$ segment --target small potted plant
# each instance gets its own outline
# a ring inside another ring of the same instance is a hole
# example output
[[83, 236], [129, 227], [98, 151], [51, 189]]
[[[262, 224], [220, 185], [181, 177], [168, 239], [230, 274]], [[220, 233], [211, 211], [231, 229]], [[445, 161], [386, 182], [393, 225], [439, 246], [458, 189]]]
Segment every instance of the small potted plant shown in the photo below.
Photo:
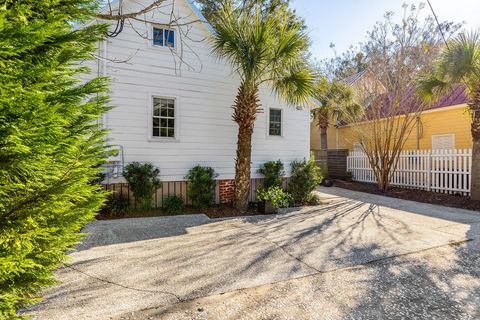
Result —
[[279, 208], [283, 208], [288, 207], [291, 200], [291, 195], [276, 185], [275, 187], [271, 187], [267, 189], [260, 188], [257, 192], [257, 197], [260, 202], [258, 204], [258, 209], [260, 213], [265, 214], [273, 214], [277, 213]]

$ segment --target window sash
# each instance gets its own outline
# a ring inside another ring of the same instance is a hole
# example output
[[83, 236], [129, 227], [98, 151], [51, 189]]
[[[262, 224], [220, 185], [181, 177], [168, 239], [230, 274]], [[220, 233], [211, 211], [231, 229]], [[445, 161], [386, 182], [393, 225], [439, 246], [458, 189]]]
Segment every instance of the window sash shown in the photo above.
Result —
[[282, 110], [278, 109], [270, 109], [269, 116], [269, 135], [272, 136], [282, 136]]
[[153, 29], [153, 45], [160, 46], [164, 46], [174, 48], [175, 46], [175, 30], [163, 28], [159, 28], [155, 27]]
[[166, 98], [153, 97], [152, 127], [152, 137], [169, 138], [175, 138], [176, 125], [175, 120], [176, 116], [175, 107], [175, 100]]

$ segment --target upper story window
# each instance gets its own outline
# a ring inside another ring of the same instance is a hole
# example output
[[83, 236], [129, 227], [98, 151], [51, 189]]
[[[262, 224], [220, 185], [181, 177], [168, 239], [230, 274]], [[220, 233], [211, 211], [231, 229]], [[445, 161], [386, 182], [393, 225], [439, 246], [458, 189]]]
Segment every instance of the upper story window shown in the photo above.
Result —
[[167, 98], [153, 97], [153, 117], [152, 136], [156, 137], [175, 138], [175, 118], [176, 114], [175, 109], [175, 100]]
[[175, 46], [175, 31], [170, 29], [153, 27], [153, 45], [160, 46], [164, 46], [172, 48], [176, 47]]
[[282, 136], [282, 110], [280, 109], [270, 109], [269, 112], [269, 135], [272, 136]]

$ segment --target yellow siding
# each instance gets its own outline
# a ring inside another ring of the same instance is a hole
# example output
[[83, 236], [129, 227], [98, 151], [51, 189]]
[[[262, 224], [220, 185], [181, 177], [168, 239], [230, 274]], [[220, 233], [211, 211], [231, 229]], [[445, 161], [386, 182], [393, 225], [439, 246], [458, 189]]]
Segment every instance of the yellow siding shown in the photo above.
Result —
[[[471, 118], [466, 105], [447, 107], [441, 109], [428, 111], [424, 112], [420, 117], [423, 128], [423, 133], [419, 140], [419, 149], [432, 149], [432, 136], [443, 134], [455, 134], [455, 148], [459, 149], [472, 147], [472, 140], [470, 130], [471, 122]], [[353, 149], [353, 143], [357, 141], [354, 136], [352, 127], [348, 126], [337, 129], [332, 126], [328, 130], [328, 149]], [[317, 127], [311, 125], [311, 149], [320, 149], [320, 133]], [[405, 145], [405, 150], [412, 150], [417, 148], [417, 133], [415, 128], [411, 133]], [[338, 146], [337, 143], [336, 132], [338, 129]], [[361, 126], [368, 126], [368, 124], [364, 124]]]

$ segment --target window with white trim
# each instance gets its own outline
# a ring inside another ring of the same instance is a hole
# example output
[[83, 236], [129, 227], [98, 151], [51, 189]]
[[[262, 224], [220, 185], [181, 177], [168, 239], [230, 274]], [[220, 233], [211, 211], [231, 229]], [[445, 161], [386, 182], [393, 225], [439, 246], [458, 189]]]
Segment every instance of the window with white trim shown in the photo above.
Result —
[[282, 110], [280, 109], [271, 109], [273, 108], [269, 109], [269, 135], [272, 136], [282, 136]]
[[171, 138], [175, 138], [175, 119], [176, 115], [175, 108], [175, 100], [170, 98], [153, 97], [153, 115], [152, 136], [155, 137]]
[[432, 135], [432, 149], [436, 150], [443, 149], [455, 149], [455, 135], [453, 134], [444, 134], [440, 135]]
[[173, 48], [175, 47], [175, 31], [170, 29], [163, 28], [153, 27], [153, 45], [157, 46], [161, 46]]

